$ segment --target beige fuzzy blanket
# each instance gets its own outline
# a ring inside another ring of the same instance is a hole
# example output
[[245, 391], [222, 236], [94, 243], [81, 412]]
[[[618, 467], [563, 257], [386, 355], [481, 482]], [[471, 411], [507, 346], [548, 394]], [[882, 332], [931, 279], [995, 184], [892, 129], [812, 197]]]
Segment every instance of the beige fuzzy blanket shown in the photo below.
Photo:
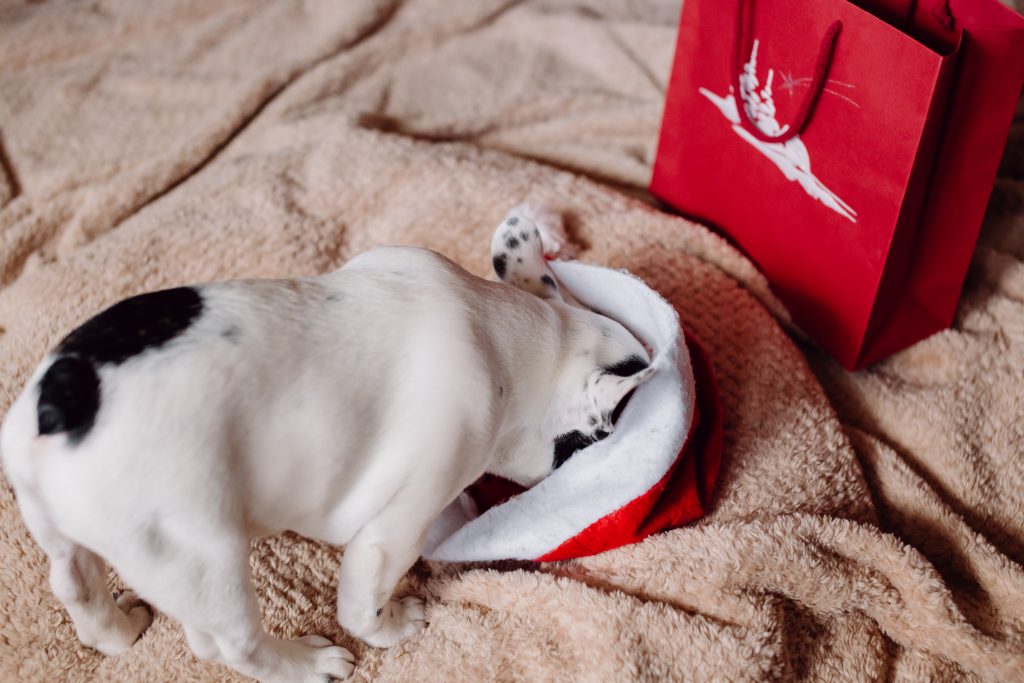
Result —
[[[674, 43], [679, 0], [578, 0], [301, 0], [273, 2], [93, 0], [73, 3], [0, 2], [0, 413], [4, 412], [41, 356], [71, 327], [125, 295], [199, 280], [322, 273], [372, 245], [396, 243], [427, 245], [485, 275], [491, 231], [507, 209], [525, 198], [563, 210], [583, 260], [634, 270], [670, 299], [709, 348], [721, 385], [727, 432], [723, 471], [712, 513], [700, 522], [597, 557], [563, 563], [468, 566], [420, 562], [401, 589], [426, 597], [430, 624], [422, 634], [390, 650], [371, 650], [339, 630], [334, 619], [335, 575], [342, 551], [289, 535], [257, 543], [251, 560], [267, 627], [278, 635], [325, 634], [358, 654], [357, 680], [473, 681], [790, 680], [1023, 680], [1024, 672], [1024, 116], [1010, 142], [954, 327], [869, 370], [847, 374], [788, 329], [783, 311], [751, 264], [717, 235], [643, 202]], [[47, 562], [24, 528], [9, 486], [0, 480], [0, 681], [152, 681], [237, 680], [235, 673], [193, 657], [178, 624], [161, 614], [129, 654], [109, 659], [78, 645], [66, 615], [47, 587]]]

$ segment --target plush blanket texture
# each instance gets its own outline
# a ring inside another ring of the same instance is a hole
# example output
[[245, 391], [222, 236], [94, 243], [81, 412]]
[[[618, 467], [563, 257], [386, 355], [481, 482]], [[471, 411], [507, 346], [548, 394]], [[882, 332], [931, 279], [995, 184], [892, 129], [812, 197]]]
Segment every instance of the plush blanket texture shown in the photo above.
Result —
[[[355, 680], [489, 681], [774, 680], [1024, 680], [1024, 111], [1014, 130], [953, 328], [863, 372], [847, 373], [800, 338], [750, 262], [712, 232], [644, 202], [679, 10], [678, 0], [387, 0], [7, 2], [0, 9], [0, 411], [4, 412], [46, 350], [74, 325], [125, 295], [194, 281], [323, 272], [372, 245], [402, 243], [432, 247], [485, 275], [488, 237], [507, 209], [525, 199], [564, 211], [581, 259], [636, 272], [671, 301], [708, 349], [719, 381], [726, 429], [722, 472], [712, 512], [700, 522], [599, 556], [552, 564], [460, 565], [421, 561], [401, 588], [426, 597], [430, 624], [422, 634], [390, 650], [371, 650], [341, 631], [335, 623], [335, 576], [342, 551], [290, 535], [255, 543], [252, 564], [267, 627], [277, 635], [323, 634], [352, 649], [360, 659]], [[0, 681], [237, 681], [237, 674], [192, 656], [177, 623], [161, 614], [128, 655], [109, 659], [79, 645], [64, 611], [49, 592], [45, 558], [26, 532], [7, 482], [0, 480]]]

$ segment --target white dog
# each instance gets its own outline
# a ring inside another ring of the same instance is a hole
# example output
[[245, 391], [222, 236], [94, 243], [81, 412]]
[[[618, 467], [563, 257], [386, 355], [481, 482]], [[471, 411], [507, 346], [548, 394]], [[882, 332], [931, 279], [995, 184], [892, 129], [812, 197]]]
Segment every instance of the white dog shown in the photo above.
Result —
[[5, 419], [0, 437], [3, 463], [28, 527], [49, 558], [52, 589], [69, 611], [81, 641], [111, 656], [129, 649], [153, 619], [148, 607], [129, 592], [115, 600], [106, 589], [106, 560], [148, 603], [181, 621], [194, 653], [264, 681], [321, 681], [347, 677], [354, 667], [351, 653], [314, 634], [293, 641], [270, 637], [262, 627], [250, 576], [250, 538], [289, 530], [346, 547], [338, 587], [338, 620], [344, 628], [374, 646], [389, 646], [425, 628], [423, 601], [391, 598], [397, 583], [421, 554], [427, 530], [443, 508], [486, 471], [529, 486], [548, 475], [572, 454], [612, 430], [617, 407], [650, 372], [647, 351], [623, 326], [609, 319], [565, 302], [542, 256], [539, 213], [523, 206], [508, 216], [495, 236], [493, 259], [498, 276], [524, 289], [475, 277], [435, 252], [412, 248], [380, 248], [364, 253], [334, 273], [301, 279], [232, 281], [153, 292], [121, 301], [76, 329], [40, 364]]

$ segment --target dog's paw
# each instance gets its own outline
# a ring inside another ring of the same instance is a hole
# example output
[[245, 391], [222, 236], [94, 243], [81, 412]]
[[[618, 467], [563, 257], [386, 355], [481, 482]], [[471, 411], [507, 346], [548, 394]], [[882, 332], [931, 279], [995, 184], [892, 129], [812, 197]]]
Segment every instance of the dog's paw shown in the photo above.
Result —
[[542, 239], [538, 226], [524, 214], [513, 211], [500, 224], [493, 235], [491, 245], [492, 263], [499, 278], [506, 282], [511, 282], [524, 273], [528, 274], [538, 269], [544, 260]]
[[359, 634], [366, 643], [375, 647], [389, 647], [414, 635], [426, 627], [426, 616], [424, 602], [419, 598], [410, 596], [398, 600], [394, 599], [389, 601], [380, 611], [375, 629], [365, 634]]
[[317, 635], [308, 635], [298, 639], [299, 641], [310, 647], [313, 660], [313, 675], [311, 681], [318, 683], [330, 683], [347, 679], [355, 669], [355, 658], [353, 654], [343, 647], [337, 646], [327, 639]]
[[542, 251], [544, 256], [548, 258], [560, 257], [565, 258], [571, 258], [576, 255], [574, 246], [568, 238], [562, 216], [558, 213], [546, 207], [528, 203], [524, 203], [512, 209], [506, 218], [518, 217], [526, 220], [533, 224], [537, 229], [542, 242]]
[[117, 619], [102, 629], [97, 629], [91, 633], [79, 633], [82, 642], [108, 656], [116, 656], [128, 651], [153, 621], [153, 613], [149, 606], [140, 599], [131, 590], [114, 594], [114, 600], [119, 610], [127, 617], [123, 620]]
[[553, 250], [556, 254], [563, 249], [565, 236], [560, 217], [555, 214], [525, 204], [512, 210], [495, 232], [491, 246], [493, 267], [499, 278], [504, 282], [546, 300], [558, 300], [571, 305], [579, 305], [576, 299], [568, 292], [562, 290], [556, 276], [547, 263], [548, 250], [555, 239]]
[[502, 281], [542, 298], [553, 298], [557, 291], [557, 284], [545, 260], [540, 228], [526, 214], [513, 211], [498, 228], [495, 233], [491, 243], [492, 263], [495, 272]]
[[275, 656], [260, 656], [261, 667], [249, 673], [265, 683], [327, 683], [347, 679], [352, 673], [355, 667], [355, 657], [347, 649], [334, 645], [329, 639], [316, 635], [308, 635], [295, 639], [268, 639], [266, 646], [272, 648]]

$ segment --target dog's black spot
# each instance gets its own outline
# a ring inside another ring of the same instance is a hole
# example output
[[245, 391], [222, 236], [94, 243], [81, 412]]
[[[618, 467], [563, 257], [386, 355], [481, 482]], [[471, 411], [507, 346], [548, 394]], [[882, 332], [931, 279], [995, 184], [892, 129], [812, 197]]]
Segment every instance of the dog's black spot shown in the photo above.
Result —
[[40, 381], [37, 408], [38, 433], [44, 435], [67, 432], [69, 441], [79, 443], [92, 427], [100, 405], [100, 379], [92, 362], [76, 355], [70, 355], [57, 359], [47, 370]]
[[234, 343], [238, 343], [241, 335], [241, 329], [236, 325], [230, 325], [221, 332], [221, 337], [230, 342]]
[[578, 451], [594, 443], [607, 437], [609, 433], [603, 430], [597, 430], [594, 434], [590, 435], [584, 434], [577, 429], [556, 438], [555, 444], [554, 463], [554, 468], [557, 469], [562, 465], [574, 454]]
[[142, 543], [150, 554], [154, 556], [161, 556], [167, 551], [167, 543], [158, 519], [153, 519], [144, 529], [142, 535]]
[[517, 257], [517, 263], [523, 263], [523, 261], [522, 257]]
[[517, 249], [520, 245], [518, 239], [514, 235], [510, 235], [506, 240], [505, 245], [510, 249]]
[[595, 426], [598, 424], [599, 420], [596, 416], [590, 416], [588, 421], [591, 426]]
[[562, 435], [556, 438], [554, 452], [554, 468], [557, 469], [561, 466], [574, 454], [594, 442], [593, 438], [588, 436], [577, 430]]
[[500, 278], [504, 278], [507, 264], [507, 258], [505, 254], [493, 256], [492, 263], [494, 270], [499, 277]]
[[520, 234], [520, 239], [524, 242], [528, 242], [529, 240], [529, 236], [526, 231], [521, 231]]
[[633, 389], [622, 398], [610, 416], [610, 420], [613, 425], [617, 423], [622, 412], [632, 396], [634, 395], [635, 389]]
[[543, 283], [547, 285], [553, 289], [557, 289], [557, 285], [551, 276], [544, 274], [541, 279]]
[[340, 301], [341, 297], [338, 293], [334, 292], [327, 294], [326, 301], [331, 302], [336, 302]]
[[603, 369], [605, 373], [623, 377], [631, 376], [647, 368], [649, 364], [639, 356], [633, 355], [625, 359]]
[[504, 393], [504, 388], [503, 386], [499, 386], [498, 394], [500, 398], [501, 397], [502, 397]]
[[512, 217], [507, 220], [507, 224], [513, 226], [517, 225], [519, 221], [519, 217]]
[[186, 330], [202, 311], [202, 299], [198, 291], [191, 287], [181, 287], [134, 296], [118, 303], [89, 320], [66, 337], [55, 350], [58, 355], [76, 354], [100, 364], [119, 364], [145, 350], [162, 346]]
[[380, 617], [382, 613], [383, 609], [384, 608], [377, 609], [376, 616]]
[[118, 364], [149, 349], [159, 348], [186, 330], [202, 311], [202, 299], [196, 288], [182, 287], [135, 296], [116, 304], [90, 319], [63, 339], [55, 350], [56, 359], [40, 379], [37, 417], [39, 434], [67, 433], [70, 443], [78, 443], [87, 435], [94, 422], [100, 406], [100, 381], [97, 368], [106, 364]]

